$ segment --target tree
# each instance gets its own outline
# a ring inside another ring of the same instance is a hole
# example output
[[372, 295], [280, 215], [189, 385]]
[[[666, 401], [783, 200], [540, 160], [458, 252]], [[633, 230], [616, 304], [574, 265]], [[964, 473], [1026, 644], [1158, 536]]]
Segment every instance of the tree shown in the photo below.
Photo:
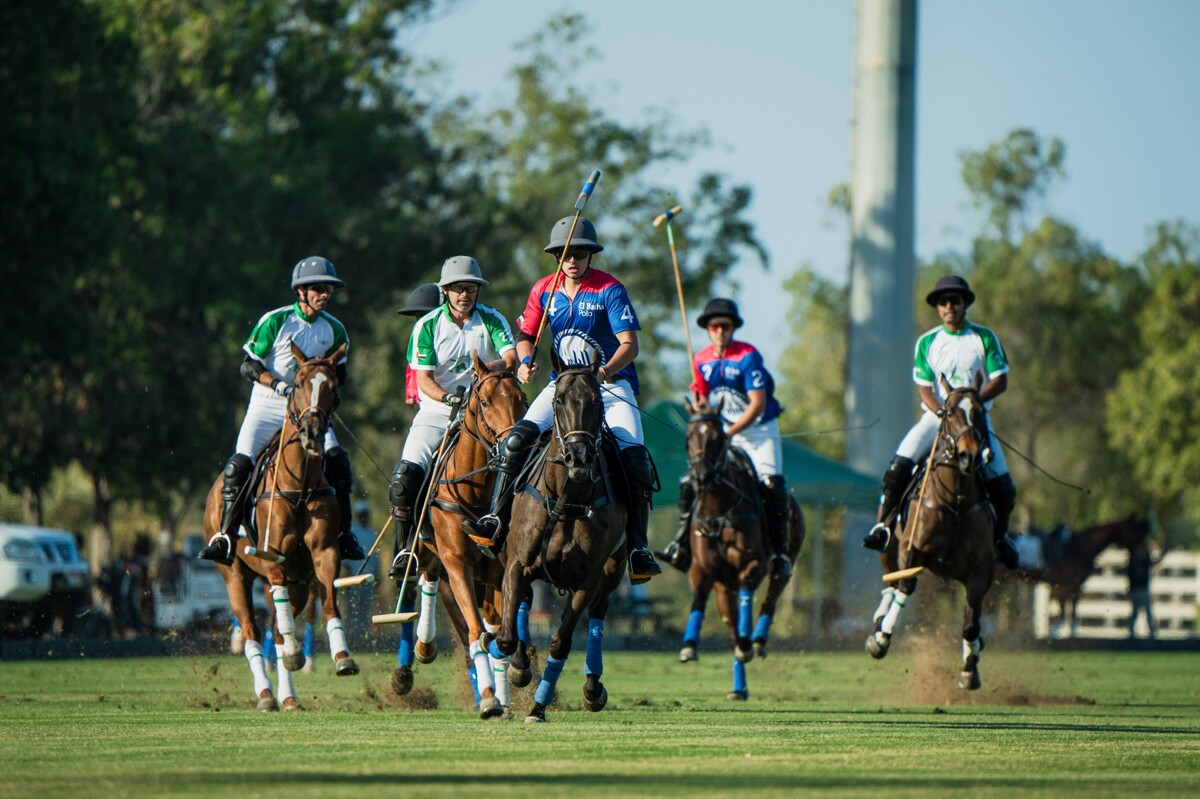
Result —
[[1030, 129], [1014, 129], [1001, 141], [990, 145], [981, 151], [967, 152], [962, 155], [962, 176], [976, 206], [987, 209], [989, 221], [1003, 241], [1011, 240], [1014, 221], [1027, 232], [1025, 216], [1035, 200], [1043, 197], [1053, 181], [1064, 176], [1065, 147], [1059, 139], [1044, 142]]

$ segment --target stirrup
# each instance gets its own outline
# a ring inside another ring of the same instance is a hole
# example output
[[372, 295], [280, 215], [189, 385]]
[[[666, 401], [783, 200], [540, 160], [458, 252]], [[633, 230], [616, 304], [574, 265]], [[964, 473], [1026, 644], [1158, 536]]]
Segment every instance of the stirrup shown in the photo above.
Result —
[[[412, 551], [405, 548], [398, 551], [388, 571], [388, 577], [394, 580], [404, 579], [407, 569], [407, 573], [410, 577], [417, 574], [419, 570], [419, 562], [416, 554]], [[410, 559], [412, 563], [410, 568], [407, 563]]]
[[[654, 558], [653, 554], [645, 547], [639, 547], [629, 552], [629, 579], [631, 585], [639, 585], [662, 573], [661, 567]], [[635, 568], [635, 556], [642, 555], [640, 568]]]
[[891, 541], [892, 533], [890, 528], [882, 522], [875, 524], [861, 542], [865, 548], [880, 552], [885, 552]]
[[212, 536], [207, 544], [198, 554], [199, 559], [212, 561], [230, 567], [233, 563], [233, 545], [228, 535], [222, 531], [218, 531]]
[[497, 559], [496, 551], [499, 547], [499, 536], [501, 524], [498, 516], [494, 514], [486, 514], [477, 520], [464, 520], [461, 525], [462, 532], [480, 549], [481, 553], [490, 559]]
[[681, 571], [686, 572], [689, 570], [691, 563], [691, 554], [689, 550], [685, 550], [678, 541], [672, 541], [660, 552], [654, 554], [663, 560], [669, 565]]

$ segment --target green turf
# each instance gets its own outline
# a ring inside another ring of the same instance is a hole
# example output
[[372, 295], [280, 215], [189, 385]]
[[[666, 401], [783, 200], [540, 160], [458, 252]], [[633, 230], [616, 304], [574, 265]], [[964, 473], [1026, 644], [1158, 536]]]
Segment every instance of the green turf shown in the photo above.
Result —
[[560, 682], [560, 702], [545, 725], [522, 724], [531, 689], [517, 691], [517, 720], [482, 722], [467, 708], [461, 657], [444, 657], [419, 669], [413, 700], [402, 703], [388, 689], [393, 657], [361, 656], [362, 675], [337, 679], [325, 659], [317, 673], [297, 676], [305, 713], [256, 714], [245, 661], [235, 656], [0, 663], [0, 796], [287, 796], [291, 797], [390, 796], [568, 797], [665, 796], [1107, 797], [1200, 796], [1200, 685], [1194, 653], [983, 653], [984, 689], [971, 695], [954, 688], [956, 651], [914, 638], [879, 663], [862, 654], [773, 654], [749, 665], [750, 702], [728, 702], [729, 657], [705, 652], [700, 663], [678, 664], [672, 654], [610, 653], [605, 657], [609, 707], [597, 715], [579, 709], [583, 652], [574, 653]]

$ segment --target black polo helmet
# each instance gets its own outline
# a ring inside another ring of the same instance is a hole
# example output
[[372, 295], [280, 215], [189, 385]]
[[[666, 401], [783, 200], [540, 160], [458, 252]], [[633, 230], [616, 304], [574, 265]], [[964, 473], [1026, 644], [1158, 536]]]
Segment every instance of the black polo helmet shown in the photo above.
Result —
[[948, 275], [939, 278], [934, 287], [926, 296], [926, 300], [929, 305], [936, 308], [939, 295], [946, 293], [957, 293], [963, 295], [965, 302], [965, 307], [969, 307], [975, 300], [975, 296], [966, 280], [958, 275]]
[[441, 305], [441, 290], [436, 283], [426, 283], [420, 285], [410, 293], [406, 307], [399, 309], [396, 314], [419, 317]]
[[338, 277], [333, 264], [326, 258], [319, 256], [310, 256], [298, 262], [293, 269], [291, 287], [295, 289], [305, 285], [318, 284], [329, 284], [336, 287], [344, 287], [346, 283]]
[[707, 328], [709, 320], [716, 317], [727, 317], [733, 319], [734, 329], [740, 328], [744, 323], [740, 316], [737, 304], [732, 299], [722, 298], [713, 298], [708, 301], [703, 312], [696, 321], [701, 328]]

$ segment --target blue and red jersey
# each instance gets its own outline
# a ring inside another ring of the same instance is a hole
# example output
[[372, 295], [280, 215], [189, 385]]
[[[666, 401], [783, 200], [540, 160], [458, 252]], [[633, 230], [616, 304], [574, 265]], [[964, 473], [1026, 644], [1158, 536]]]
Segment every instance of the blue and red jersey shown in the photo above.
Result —
[[749, 404], [749, 391], [754, 390], [765, 390], [767, 399], [764, 411], [755, 424], [767, 423], [780, 415], [782, 408], [774, 396], [775, 381], [764, 365], [761, 355], [751, 344], [732, 340], [722, 356], [718, 356], [714, 346], [710, 345], [699, 351], [695, 357], [696, 370], [691, 388], [693, 392], [706, 397], [712, 406], [723, 399], [722, 418], [728, 424], [735, 422], [744, 412]]
[[[640, 330], [638, 318], [624, 286], [612, 275], [590, 267], [574, 299], [570, 299], [562, 289], [563, 278], [559, 278], [558, 289], [551, 299], [550, 294], [555, 275], [549, 275], [539, 280], [532, 288], [524, 310], [517, 320], [518, 327], [528, 336], [536, 337], [543, 313], [548, 303], [549, 315], [546, 324], [554, 350], [564, 364], [590, 364], [593, 349], [601, 350], [601, 365], [610, 360], [619, 346], [618, 333]], [[635, 366], [631, 363], [616, 373], [614, 378], [627, 380], [635, 394], [640, 390]]]

